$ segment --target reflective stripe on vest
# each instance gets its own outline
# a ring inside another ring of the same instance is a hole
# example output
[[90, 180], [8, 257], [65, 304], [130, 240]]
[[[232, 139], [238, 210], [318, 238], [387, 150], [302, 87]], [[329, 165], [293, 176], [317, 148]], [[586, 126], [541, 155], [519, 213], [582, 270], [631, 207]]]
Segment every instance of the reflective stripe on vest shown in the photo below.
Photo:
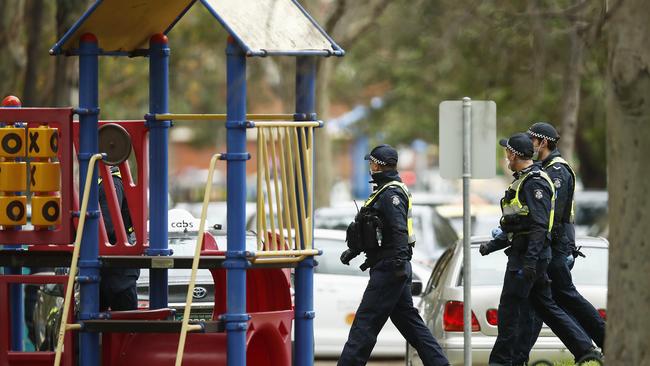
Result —
[[[111, 176], [114, 176], [119, 178], [122, 179], [121, 172], [118, 170], [114, 171], [111, 171]], [[130, 227], [126, 229], [129, 234], [133, 232], [134, 232], [134, 230], [133, 226], [130, 226]], [[102, 182], [101, 174], [98, 178], [98, 184], [101, 184]]]
[[413, 228], [412, 211], [412, 198], [410, 193], [407, 187], [404, 183], [397, 181], [391, 181], [383, 186], [378, 190], [372, 193], [369, 197], [364, 203], [364, 207], [367, 207], [373, 204], [376, 199], [379, 195], [381, 193], [391, 186], [395, 186], [401, 188], [406, 195], [408, 199], [407, 221], [408, 243], [411, 244], [415, 243], [416, 240]]
[[[121, 173], [118, 169], [117, 171], [111, 171], [111, 176], [114, 176], [119, 178], [122, 179]], [[101, 184], [102, 182], [101, 174], [100, 176], [99, 174], [98, 180], [98, 184]]]
[[514, 198], [507, 202], [502, 202], [502, 212], [503, 216], [515, 215], [526, 216], [529, 214], [529, 210], [528, 206], [523, 205], [519, 199], [519, 191], [526, 179], [537, 173], [549, 183], [552, 192], [551, 205], [551, 209], [550, 213], [548, 231], [552, 230], [554, 218], [555, 196], [555, 189], [552, 181], [546, 172], [540, 170], [536, 172], [532, 170], [523, 175], [509, 185], [509, 190], [513, 190], [516, 192]]
[[575, 219], [575, 189], [577, 180], [576, 175], [574, 171], [567, 161], [562, 158], [558, 156], [552, 159], [549, 163], [544, 166], [544, 170], [548, 170], [548, 168], [555, 164], [561, 164], [565, 166], [569, 171], [573, 179], [573, 190], [570, 192], [571, 196], [571, 209], [569, 219], [569, 223], [574, 223]]

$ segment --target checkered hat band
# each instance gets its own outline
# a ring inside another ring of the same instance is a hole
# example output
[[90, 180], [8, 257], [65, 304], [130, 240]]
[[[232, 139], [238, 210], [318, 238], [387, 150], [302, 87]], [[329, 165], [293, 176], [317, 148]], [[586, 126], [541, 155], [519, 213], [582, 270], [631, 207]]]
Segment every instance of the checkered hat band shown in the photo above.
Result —
[[369, 158], [371, 161], [379, 165], [387, 165], [387, 163], [380, 160], [371, 155], [370, 154]]
[[515, 154], [519, 156], [524, 156], [524, 154], [523, 153], [518, 151], [512, 147], [508, 142], [506, 145], [506, 148]]
[[553, 142], [555, 142], [558, 140], [542, 134], [541, 134], [534, 132], [529, 129], [526, 133], [537, 138], [542, 139], [547, 139]]

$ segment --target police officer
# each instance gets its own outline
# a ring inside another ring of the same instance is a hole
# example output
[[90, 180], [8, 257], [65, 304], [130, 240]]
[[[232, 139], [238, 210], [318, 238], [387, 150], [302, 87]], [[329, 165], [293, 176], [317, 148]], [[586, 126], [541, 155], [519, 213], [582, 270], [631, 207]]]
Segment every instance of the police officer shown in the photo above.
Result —
[[[109, 309], [116, 311], [134, 310], [137, 309], [137, 299], [136, 282], [139, 277], [140, 270], [135, 268], [101, 268], [100, 273], [101, 278], [100, 285], [100, 311], [105, 311]], [[135, 242], [135, 234], [133, 230], [131, 217], [129, 212], [128, 205], [124, 192], [123, 182], [118, 167], [112, 166], [110, 169], [123, 222], [126, 229], [129, 243]], [[99, 202], [109, 242], [114, 245], [117, 241], [113, 222], [110, 213], [104, 185], [100, 178], [99, 191]]]
[[564, 343], [579, 363], [599, 357], [593, 348], [589, 338], [553, 300], [546, 271], [551, 256], [550, 241], [553, 220], [555, 195], [552, 180], [532, 161], [533, 151], [533, 143], [526, 134], [520, 133], [500, 141], [500, 145], [505, 148], [509, 169], [514, 172], [514, 179], [501, 201], [502, 215], [500, 222], [501, 228], [506, 235], [481, 246], [480, 251], [483, 256], [498, 248], [509, 247], [506, 251], [508, 262], [498, 310], [498, 336], [489, 359], [490, 366], [509, 366], [518, 364], [515, 359], [519, 348], [517, 344], [523, 340], [518, 335], [521, 309], [529, 302], [541, 318]]
[[374, 190], [348, 229], [346, 240], [349, 248], [341, 256], [341, 261], [348, 266], [351, 259], [364, 252], [367, 258], [361, 269], [370, 268], [370, 279], [350, 330], [349, 336], [338, 362], [338, 366], [365, 365], [376, 342], [376, 337], [389, 317], [404, 337], [417, 351], [424, 364], [428, 366], [445, 366], [450, 364], [441, 348], [426, 326], [413, 305], [411, 290], [412, 274], [410, 261], [415, 240], [413, 233], [411, 214], [411, 198], [406, 186], [402, 183], [396, 168], [398, 157], [397, 150], [386, 144], [375, 147], [365, 158], [369, 162]]
[[[534, 159], [540, 161], [543, 169], [553, 182], [556, 192], [556, 202], [551, 244], [552, 258], [547, 270], [548, 275], [551, 280], [551, 287], [553, 298], [585, 331], [598, 347], [602, 348], [604, 344], [605, 330], [605, 322], [591, 303], [584, 298], [577, 290], [573, 283], [570, 271], [576, 258], [584, 255], [576, 247], [575, 240], [574, 219], [574, 197], [576, 177], [575, 173], [571, 167], [562, 157], [556, 146], [560, 137], [553, 125], [543, 122], [539, 122], [532, 125], [527, 132], [533, 143], [535, 152]], [[527, 357], [541, 330], [542, 321], [533, 315], [528, 317], [533, 321], [532, 328], [523, 327], [522, 336], [527, 337], [524, 330], [532, 329], [529, 346], [523, 351], [523, 356]]]

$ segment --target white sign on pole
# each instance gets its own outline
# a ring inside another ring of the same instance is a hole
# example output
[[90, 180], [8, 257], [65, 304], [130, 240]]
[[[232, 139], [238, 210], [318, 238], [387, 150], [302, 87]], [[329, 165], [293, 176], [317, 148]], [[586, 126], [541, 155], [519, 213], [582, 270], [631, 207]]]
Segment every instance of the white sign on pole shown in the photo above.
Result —
[[[471, 100], [471, 178], [491, 178], [495, 176], [496, 170], [496, 103], [492, 101], [479, 101]], [[440, 173], [443, 178], [450, 179], [458, 179], [463, 177], [463, 101], [442, 101], [439, 106], [439, 137], [440, 159]]]

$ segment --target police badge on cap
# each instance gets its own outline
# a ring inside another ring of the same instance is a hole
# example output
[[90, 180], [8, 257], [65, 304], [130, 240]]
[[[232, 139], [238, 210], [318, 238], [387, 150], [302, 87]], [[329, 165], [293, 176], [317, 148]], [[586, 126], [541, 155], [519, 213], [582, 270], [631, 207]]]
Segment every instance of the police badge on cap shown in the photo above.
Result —
[[516, 155], [524, 158], [529, 159], [533, 156], [534, 151], [533, 144], [531, 140], [526, 134], [522, 133], [517, 133], [507, 139], [500, 139], [499, 144]]
[[397, 165], [398, 159], [398, 154], [396, 150], [391, 146], [387, 144], [384, 144], [374, 147], [371, 152], [364, 157], [365, 160], [369, 160], [379, 165], [384, 166], [393, 166]]
[[559, 142], [560, 137], [557, 131], [551, 124], [544, 122], [537, 122], [532, 125], [526, 132], [529, 136], [538, 138], [542, 140], [546, 139], [553, 142]]

